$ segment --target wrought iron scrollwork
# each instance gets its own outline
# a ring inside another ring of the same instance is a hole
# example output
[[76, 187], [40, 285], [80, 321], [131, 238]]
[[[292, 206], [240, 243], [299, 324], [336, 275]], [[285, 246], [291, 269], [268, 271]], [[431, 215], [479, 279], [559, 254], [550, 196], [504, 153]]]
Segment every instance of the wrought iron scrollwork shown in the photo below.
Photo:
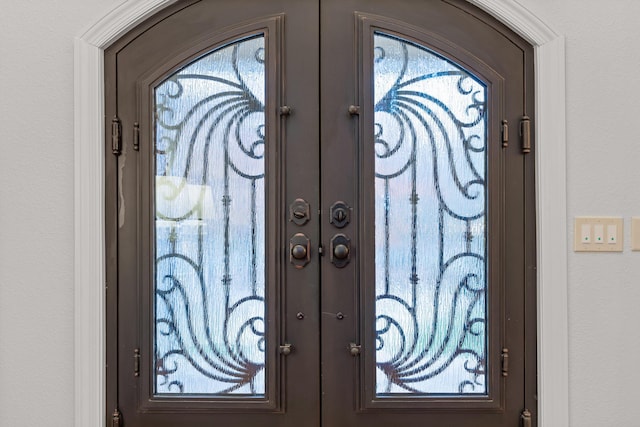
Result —
[[451, 394], [486, 393], [486, 298], [485, 261], [486, 128], [485, 85], [465, 70], [427, 49], [392, 36], [377, 32], [374, 36], [376, 224], [376, 273], [377, 395], [406, 393], [425, 394]]
[[265, 318], [264, 213], [265, 103], [264, 36], [259, 36], [229, 44], [201, 58], [175, 73], [157, 87], [155, 93], [156, 185], [155, 390], [156, 394], [176, 393], [217, 395], [236, 394], [263, 395], [265, 391]]

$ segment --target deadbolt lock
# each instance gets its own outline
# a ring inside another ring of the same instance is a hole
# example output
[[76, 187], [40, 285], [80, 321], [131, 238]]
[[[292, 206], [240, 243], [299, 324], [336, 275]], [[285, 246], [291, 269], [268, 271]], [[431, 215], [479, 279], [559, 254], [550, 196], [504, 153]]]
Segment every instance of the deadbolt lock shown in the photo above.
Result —
[[301, 226], [307, 223], [310, 219], [310, 208], [309, 203], [304, 200], [305, 199], [297, 198], [290, 206], [290, 220], [297, 225]]
[[344, 228], [350, 221], [351, 208], [345, 203], [341, 201], [338, 201], [331, 206], [330, 211], [330, 223], [337, 228]]

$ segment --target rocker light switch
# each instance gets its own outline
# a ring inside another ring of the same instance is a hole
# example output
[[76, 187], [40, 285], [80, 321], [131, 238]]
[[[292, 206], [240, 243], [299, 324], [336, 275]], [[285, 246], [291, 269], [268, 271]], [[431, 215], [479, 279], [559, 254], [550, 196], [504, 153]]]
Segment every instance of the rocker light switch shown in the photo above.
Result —
[[640, 251], [640, 217], [633, 217], [631, 221], [631, 249], [634, 251]]
[[591, 242], [591, 226], [588, 224], [582, 224], [581, 227], [581, 243], [586, 244], [592, 243]]
[[604, 242], [604, 225], [602, 224], [595, 224], [593, 227], [594, 233], [594, 237], [593, 239], [595, 244], [603, 244]]
[[[617, 217], [575, 217], [575, 225], [574, 250], [577, 252], [623, 252], [623, 218]], [[638, 249], [640, 251], [640, 240]], [[639, 231], [640, 229], [640, 220], [639, 222]]]
[[617, 244], [617, 225], [613, 224], [609, 224], [608, 226], [607, 224], [607, 233], [606, 238], [607, 244]]

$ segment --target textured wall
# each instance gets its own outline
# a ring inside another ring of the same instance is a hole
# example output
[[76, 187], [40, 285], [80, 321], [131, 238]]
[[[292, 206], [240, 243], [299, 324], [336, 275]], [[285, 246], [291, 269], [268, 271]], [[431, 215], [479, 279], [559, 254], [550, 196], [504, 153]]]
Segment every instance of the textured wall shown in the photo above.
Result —
[[[14, 1], [3, 0], [0, 18], [0, 302], [0, 427], [27, 427], [40, 426], [65, 427], [72, 425], [73, 399], [73, 37], [119, 2], [114, 0]], [[640, 3], [636, 0], [518, 0], [567, 38], [568, 213], [571, 220], [576, 215], [624, 215], [627, 238], [630, 216], [640, 214], [640, 192], [631, 186], [640, 183], [640, 136], [637, 130], [640, 93], [640, 58], [638, 54]], [[636, 402], [640, 371], [636, 369], [640, 338], [637, 327], [640, 323], [640, 253], [630, 253], [627, 241], [624, 254], [569, 254], [570, 390], [570, 425], [583, 427], [638, 426], [640, 407]]]
[[569, 253], [569, 355], [570, 413], [571, 425], [595, 427], [640, 426], [640, 406], [637, 402], [640, 373], [636, 368], [640, 349], [640, 334], [637, 329], [640, 324], [640, 252], [630, 252], [630, 216], [640, 216], [640, 189], [633, 186], [640, 184], [640, 136], [637, 128], [639, 121], [640, 67], [638, 18], [640, 14], [640, 2], [633, 0], [617, 0], [606, 2], [595, 0], [519, 0], [541, 19], [566, 36], [567, 76], [567, 160], [569, 235], [570, 248], [573, 247], [573, 217], [582, 215], [623, 216], [625, 220], [625, 251], [621, 254], [599, 254]]
[[68, 427], [72, 425], [74, 356], [73, 349], [73, 218], [73, 38], [116, 4], [113, 0], [17, 1], [1, 0], [0, 25], [0, 381], [0, 427]]

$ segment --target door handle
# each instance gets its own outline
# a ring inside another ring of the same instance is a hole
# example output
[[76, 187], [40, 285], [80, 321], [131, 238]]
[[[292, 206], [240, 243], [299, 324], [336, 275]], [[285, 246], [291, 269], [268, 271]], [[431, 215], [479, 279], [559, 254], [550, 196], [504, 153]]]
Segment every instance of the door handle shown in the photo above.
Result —
[[310, 260], [310, 241], [308, 237], [302, 233], [296, 233], [291, 237], [290, 242], [290, 262], [298, 269], [303, 269]]
[[331, 240], [331, 245], [330, 249], [331, 257], [331, 262], [338, 268], [343, 268], [350, 262], [351, 254], [351, 250], [350, 239], [346, 235], [342, 234], [336, 234]]

